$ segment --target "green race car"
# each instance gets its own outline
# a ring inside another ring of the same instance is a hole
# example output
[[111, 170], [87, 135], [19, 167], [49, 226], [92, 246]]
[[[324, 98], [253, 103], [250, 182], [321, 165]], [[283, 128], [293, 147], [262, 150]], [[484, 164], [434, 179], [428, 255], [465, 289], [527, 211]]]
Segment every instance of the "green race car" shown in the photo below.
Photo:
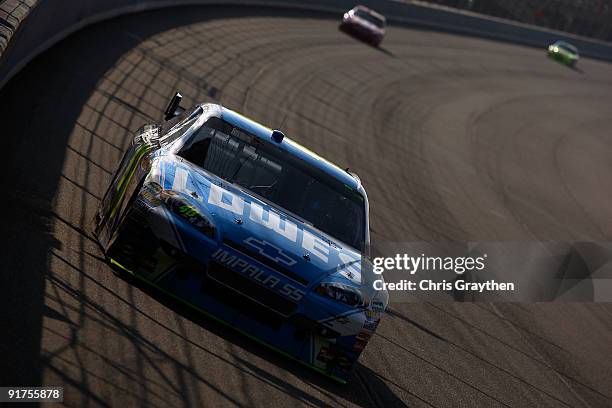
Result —
[[548, 46], [548, 50], [547, 53], [549, 57], [566, 65], [573, 67], [577, 62], [579, 58], [578, 51], [575, 46], [563, 41], [556, 41], [556, 42]]

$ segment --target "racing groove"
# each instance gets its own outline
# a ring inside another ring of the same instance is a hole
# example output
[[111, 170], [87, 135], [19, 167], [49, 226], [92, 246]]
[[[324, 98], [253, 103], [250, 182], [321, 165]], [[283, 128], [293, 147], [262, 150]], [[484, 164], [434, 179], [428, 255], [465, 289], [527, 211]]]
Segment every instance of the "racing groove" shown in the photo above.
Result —
[[153, 291], [113, 275], [91, 237], [89, 221], [132, 132], [144, 123], [159, 120], [169, 94], [179, 88], [190, 102], [215, 100], [270, 126], [283, 128], [286, 134], [333, 161], [360, 174], [370, 195], [373, 241], [454, 240], [611, 239], [611, 168], [612, 66], [584, 59], [578, 72], [546, 60], [543, 51], [439, 33], [392, 27], [381, 51], [360, 43], [339, 32], [335, 16], [271, 9], [179, 8], [122, 17], [82, 30], [36, 59], [1, 92], [5, 175], [2, 294], [2, 384], [63, 385], [68, 406], [291, 406], [498, 406], [603, 407], [612, 405], [612, 307], [604, 304], [393, 304], [366, 350], [349, 386], [340, 386], [176, 305]]

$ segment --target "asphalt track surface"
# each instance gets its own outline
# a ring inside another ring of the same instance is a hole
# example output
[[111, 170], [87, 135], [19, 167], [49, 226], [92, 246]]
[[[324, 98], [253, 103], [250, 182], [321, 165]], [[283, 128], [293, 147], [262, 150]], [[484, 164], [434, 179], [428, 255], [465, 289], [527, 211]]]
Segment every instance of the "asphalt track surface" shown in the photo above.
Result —
[[476, 39], [392, 26], [382, 49], [371, 48], [338, 31], [336, 16], [276, 9], [202, 7], [172, 9], [124, 16], [79, 31], [31, 62], [0, 94], [4, 172], [1, 368], [2, 384], [64, 385], [67, 406], [395, 406], [607, 407], [612, 405], [612, 307], [608, 304], [393, 304], [367, 348], [348, 386], [338, 385], [213, 322], [193, 314], [150, 289], [114, 276], [91, 237], [90, 223], [99, 200], [134, 130], [145, 123], [159, 120], [169, 94], [179, 88], [190, 102], [215, 100], [272, 127], [282, 126], [287, 135], [342, 166], [348, 166], [361, 176], [370, 195], [373, 241], [448, 240], [611, 240], [612, 65], [583, 59], [575, 71], [546, 59], [543, 51]]

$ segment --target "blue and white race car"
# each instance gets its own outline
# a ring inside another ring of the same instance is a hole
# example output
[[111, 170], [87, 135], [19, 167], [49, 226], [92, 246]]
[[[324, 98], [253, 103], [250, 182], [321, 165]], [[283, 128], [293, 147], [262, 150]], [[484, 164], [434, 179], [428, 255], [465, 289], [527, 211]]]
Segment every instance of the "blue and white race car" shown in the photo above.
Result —
[[95, 234], [108, 260], [116, 267], [128, 272], [213, 318], [227, 324], [245, 334], [342, 382], [346, 382], [352, 367], [375, 330], [388, 303], [388, 292], [374, 289], [372, 283], [383, 278], [373, 274], [362, 259], [369, 242], [368, 199], [358, 177], [341, 169], [284, 136], [282, 132], [269, 129], [230, 110], [214, 104], [200, 104], [187, 111], [180, 107], [181, 95], [176, 93], [166, 111], [166, 121], [160, 124], [146, 125], [137, 132], [100, 204], [95, 221]]

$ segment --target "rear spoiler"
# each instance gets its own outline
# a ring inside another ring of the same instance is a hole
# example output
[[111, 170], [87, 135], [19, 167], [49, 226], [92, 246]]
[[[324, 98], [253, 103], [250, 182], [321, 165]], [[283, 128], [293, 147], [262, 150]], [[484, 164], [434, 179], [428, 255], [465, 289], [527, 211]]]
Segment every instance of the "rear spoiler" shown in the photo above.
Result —
[[173, 96], [170, 101], [164, 112], [164, 120], [169, 120], [179, 115], [186, 110], [179, 105], [182, 99], [181, 93], [177, 91]]

